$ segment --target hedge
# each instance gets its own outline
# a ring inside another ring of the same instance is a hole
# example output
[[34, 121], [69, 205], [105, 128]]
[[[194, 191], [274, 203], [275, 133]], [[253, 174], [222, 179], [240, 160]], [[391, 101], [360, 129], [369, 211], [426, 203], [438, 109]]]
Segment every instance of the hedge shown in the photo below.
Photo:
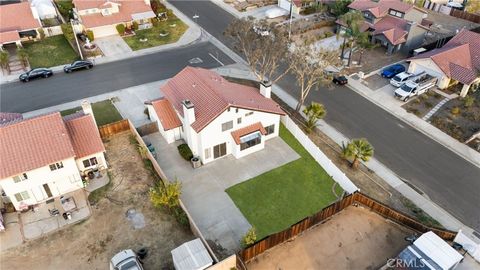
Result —
[[123, 24], [117, 24], [116, 27], [117, 30], [120, 35], [124, 35], [125, 31], [125, 25]]
[[193, 159], [193, 154], [191, 150], [187, 144], [180, 144], [177, 148], [179, 152], [179, 153], [185, 160], [190, 161], [192, 157]]

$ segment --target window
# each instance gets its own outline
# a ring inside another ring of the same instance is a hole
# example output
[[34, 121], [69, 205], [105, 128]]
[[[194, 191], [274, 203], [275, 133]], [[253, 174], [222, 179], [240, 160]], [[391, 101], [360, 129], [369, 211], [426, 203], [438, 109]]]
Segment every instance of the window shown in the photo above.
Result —
[[259, 144], [261, 143], [261, 136], [260, 132], [257, 131], [257, 132], [247, 135], [241, 138], [240, 139], [241, 143], [240, 144], [240, 150], [244, 150]]
[[15, 183], [17, 183], [28, 179], [27, 175], [28, 174], [24, 173], [13, 177]]
[[215, 159], [223, 156], [226, 155], [226, 143], [222, 143], [222, 144], [217, 145], [213, 147], [214, 159], [215, 157]]
[[96, 157], [94, 157], [89, 159], [83, 160], [83, 164], [85, 168], [99, 164], [98, 163]]
[[56, 162], [58, 163], [50, 164], [49, 166], [51, 171], [55, 171], [56, 170], [64, 167], [62, 162]]
[[249, 116], [253, 114], [253, 112], [249, 112], [245, 114], [245, 116]]
[[232, 129], [233, 127], [233, 121], [229, 121], [222, 124], [222, 131], [226, 131]]
[[210, 152], [211, 148], [206, 148], [205, 151], [205, 159], [210, 159], [211, 157], [211, 150]]
[[239, 108], [236, 108], [236, 113], [240, 112], [239, 111]]
[[14, 194], [15, 198], [17, 201], [18, 202], [24, 201], [25, 200], [30, 199], [30, 197], [27, 191], [22, 191], [24, 192], [21, 192]]
[[390, 9], [389, 12], [390, 15], [395, 16], [401, 18], [403, 18], [404, 14], [404, 13], [396, 11], [397, 10]]
[[265, 126], [266, 134], [267, 135], [269, 135], [275, 132], [275, 125], [271, 125], [266, 127]]
[[230, 107], [226, 110], [229, 112], [230, 112]]
[[237, 124], [241, 124], [242, 122], [242, 118], [240, 117], [238, 118], [237, 119]]

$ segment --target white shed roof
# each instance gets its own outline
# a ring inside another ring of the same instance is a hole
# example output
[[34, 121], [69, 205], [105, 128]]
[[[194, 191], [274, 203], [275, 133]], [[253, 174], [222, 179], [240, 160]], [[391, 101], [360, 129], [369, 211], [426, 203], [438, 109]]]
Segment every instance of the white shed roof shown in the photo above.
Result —
[[146, 11], [148, 12], [137, 13], [131, 14], [131, 16], [133, 20], [137, 20], [148, 19], [156, 17], [154, 12], [152, 11]]
[[413, 244], [434, 262], [443, 269], [450, 269], [458, 263], [464, 257], [454, 249], [446, 242], [434, 233], [430, 231], [421, 235]]
[[204, 269], [213, 264], [213, 261], [200, 239], [197, 239], [187, 242], [178, 247], [171, 251], [175, 268], [177, 270], [200, 270]]

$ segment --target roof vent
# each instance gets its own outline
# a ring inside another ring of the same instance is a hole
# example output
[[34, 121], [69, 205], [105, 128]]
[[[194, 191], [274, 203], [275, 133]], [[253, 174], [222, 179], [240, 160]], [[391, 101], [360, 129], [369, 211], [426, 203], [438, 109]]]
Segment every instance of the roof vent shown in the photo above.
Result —
[[196, 83], [194, 83], [196, 82], [192, 83], [192, 87], [196, 87]]

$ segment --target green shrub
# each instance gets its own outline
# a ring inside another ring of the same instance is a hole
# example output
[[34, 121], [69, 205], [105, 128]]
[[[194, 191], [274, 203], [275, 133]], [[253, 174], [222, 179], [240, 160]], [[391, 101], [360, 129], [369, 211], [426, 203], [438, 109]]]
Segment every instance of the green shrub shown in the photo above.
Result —
[[456, 115], [460, 114], [461, 111], [459, 107], [454, 107], [451, 109], [451, 113], [454, 115]]
[[425, 101], [425, 107], [429, 109], [433, 107], [433, 104], [432, 103], [427, 101], [426, 103]]
[[123, 24], [117, 24], [116, 27], [116, 29], [120, 35], [124, 35], [125, 31], [125, 25]]
[[181, 225], [185, 227], [189, 227], [190, 223], [187, 215], [183, 210], [181, 207], [174, 207], [176, 208], [172, 209], [172, 213], [175, 218]]
[[71, 24], [67, 23], [63, 24], [62, 23], [61, 27], [63, 34], [68, 41], [71, 42], [74, 40], [74, 35], [73, 30]]
[[174, 182], [165, 181], [164, 185], [159, 184], [154, 188], [150, 188], [150, 199], [153, 205], [158, 208], [165, 207], [171, 210], [176, 207], [180, 206], [179, 197], [180, 199], [182, 185], [178, 180], [172, 181]]
[[251, 227], [244, 236], [242, 240], [242, 244], [245, 248], [246, 247], [253, 245], [256, 241], [257, 239], [255, 227]]
[[182, 144], [177, 147], [179, 153], [185, 160], [190, 161], [192, 157], [193, 159], [193, 154], [191, 150], [187, 144]]
[[93, 41], [94, 39], [94, 35], [93, 31], [89, 30], [87, 30], [86, 33], [87, 36], [90, 41]]
[[328, 31], [327, 30], [324, 34], [325, 39], [326, 38], [331, 37], [334, 35], [332, 32]]
[[138, 22], [134, 21], [132, 24], [132, 28], [135, 32], [136, 29], [137, 31], [139, 27]]
[[472, 106], [475, 102], [475, 98], [472, 96], [467, 96], [463, 98], [463, 102], [464, 106], [465, 107], [467, 108]]
[[45, 33], [43, 29], [44, 28], [39, 28], [38, 31], [41, 41], [42, 40], [45, 38]]

